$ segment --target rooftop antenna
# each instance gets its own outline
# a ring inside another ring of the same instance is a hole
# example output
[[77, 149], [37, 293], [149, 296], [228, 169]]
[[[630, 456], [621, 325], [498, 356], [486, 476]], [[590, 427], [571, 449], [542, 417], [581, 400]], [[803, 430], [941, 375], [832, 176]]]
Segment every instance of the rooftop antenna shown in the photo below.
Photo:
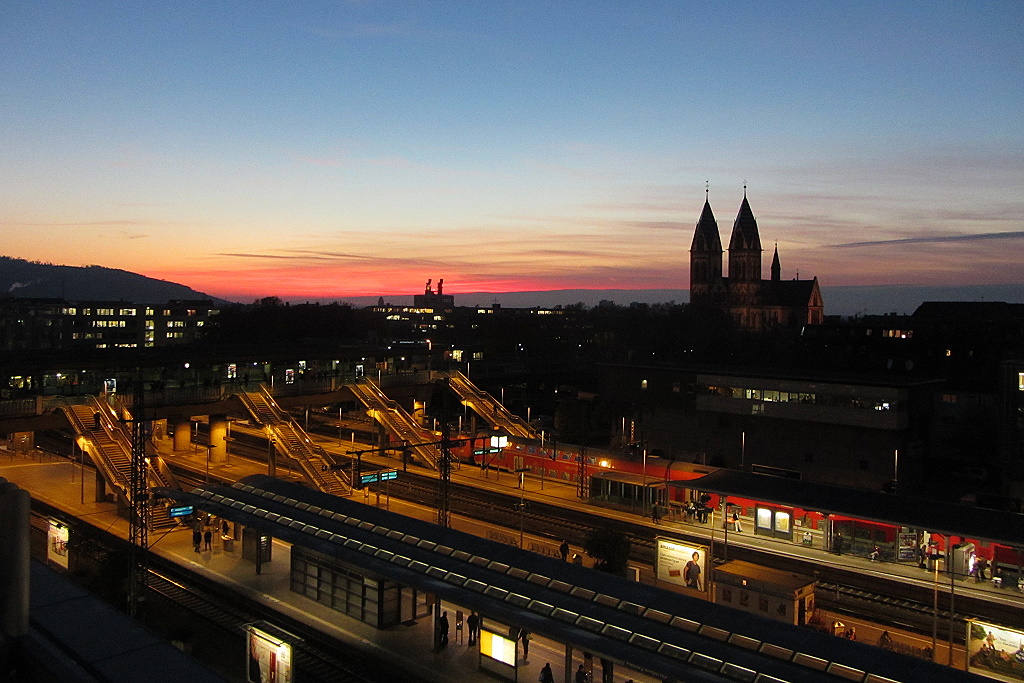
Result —
[[745, 179], [743, 182], [743, 193], [744, 199], [746, 199], [747, 183], [747, 182]]
[[706, 180], [706, 203], [709, 199], [709, 180]]

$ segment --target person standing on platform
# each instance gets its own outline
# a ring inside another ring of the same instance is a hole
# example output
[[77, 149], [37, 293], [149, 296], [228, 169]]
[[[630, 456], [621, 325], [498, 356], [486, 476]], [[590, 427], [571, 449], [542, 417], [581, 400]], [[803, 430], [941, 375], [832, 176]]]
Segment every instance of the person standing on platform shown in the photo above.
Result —
[[977, 583], [983, 582], [987, 580], [986, 574], [985, 573], [988, 568], [988, 560], [984, 557], [978, 557], [975, 567], [975, 579]]
[[479, 616], [474, 612], [470, 614], [467, 620], [468, 634], [468, 645], [474, 645], [476, 642], [479, 629]]
[[559, 551], [562, 561], [566, 561], [570, 550], [570, 547], [567, 540], [563, 540], [559, 547]]
[[659, 507], [656, 503], [652, 508], [652, 512], [651, 513], [653, 522], [656, 524], [660, 523], [661, 516], [661, 512]]
[[842, 556], [842, 551], [843, 541], [841, 533], [836, 533], [833, 542], [834, 552], [838, 555]]
[[204, 545], [204, 550], [212, 550], [212, 532], [208, 529], [203, 533]]
[[449, 640], [449, 624], [447, 616], [447, 612], [442, 612], [438, 625], [439, 633], [439, 643], [441, 647], [446, 647]]
[[539, 679], [540, 683], [554, 683], [555, 681], [551, 667], [550, 663], [546, 663], [542, 669], [540, 673]]
[[200, 548], [202, 541], [202, 533], [197, 526], [193, 531], [193, 543], [195, 552], [200, 552], [201, 548]]
[[587, 674], [584, 669], [583, 664], [580, 664], [575, 674], [575, 683], [587, 683]]

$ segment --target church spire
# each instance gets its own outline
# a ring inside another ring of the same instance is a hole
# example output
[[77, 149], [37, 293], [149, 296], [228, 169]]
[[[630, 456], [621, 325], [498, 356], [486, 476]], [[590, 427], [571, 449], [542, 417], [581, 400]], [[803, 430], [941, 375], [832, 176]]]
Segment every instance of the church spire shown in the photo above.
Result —
[[720, 282], [722, 278], [723, 256], [723, 249], [716, 220], [709, 202], [709, 189], [706, 182], [706, 196], [705, 203], [695, 229], [690, 251], [690, 302], [696, 304], [710, 304], [711, 290], [713, 285]]
[[775, 246], [774, 254], [771, 266], [771, 281], [780, 281], [781, 277], [781, 269], [778, 251], [777, 243], [776, 241]]

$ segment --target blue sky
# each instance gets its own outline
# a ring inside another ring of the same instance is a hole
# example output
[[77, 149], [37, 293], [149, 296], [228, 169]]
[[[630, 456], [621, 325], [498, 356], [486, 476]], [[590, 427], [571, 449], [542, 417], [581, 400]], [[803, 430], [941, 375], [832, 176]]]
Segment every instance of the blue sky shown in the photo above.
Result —
[[409, 293], [442, 276], [450, 292], [576, 288], [686, 288], [688, 249], [707, 183], [725, 242], [746, 184], [766, 250], [778, 241], [785, 277], [817, 275], [824, 285], [1024, 283], [1019, 255], [1024, 237], [1024, 40], [1024, 2], [373, 2], [11, 2], [0, 6], [0, 214], [6, 255], [72, 265], [100, 264], [181, 282], [214, 295], [241, 300], [270, 295], [299, 299]]

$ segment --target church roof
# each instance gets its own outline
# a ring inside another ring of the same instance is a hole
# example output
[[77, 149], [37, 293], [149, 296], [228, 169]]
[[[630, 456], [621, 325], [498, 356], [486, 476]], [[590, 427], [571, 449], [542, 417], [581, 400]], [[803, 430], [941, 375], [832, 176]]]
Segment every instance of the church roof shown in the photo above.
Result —
[[748, 250], [761, 250], [759, 235], [757, 224], [745, 195], [734, 223], [730, 240], [729, 249]]
[[763, 281], [765, 298], [765, 303], [770, 306], [806, 307], [811, 304], [817, 280], [789, 280]]
[[699, 251], [721, 253], [722, 247], [717, 222], [707, 199], [696, 227], [693, 240], [691, 246], [691, 251]]

